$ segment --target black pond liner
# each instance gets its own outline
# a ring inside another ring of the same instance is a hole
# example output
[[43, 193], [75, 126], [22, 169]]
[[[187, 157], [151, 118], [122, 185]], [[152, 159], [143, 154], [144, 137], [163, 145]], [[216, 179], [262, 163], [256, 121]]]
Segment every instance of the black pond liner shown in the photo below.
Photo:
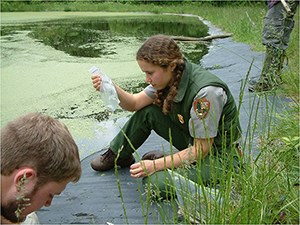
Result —
[[[97, 173], [90, 168], [90, 161], [100, 153], [95, 153], [82, 160], [83, 175], [79, 183], [69, 185], [64, 192], [53, 200], [53, 205], [49, 208], [43, 208], [37, 212], [41, 224], [51, 224], [55, 223], [66, 224], [127, 224], [144, 224], [145, 220], [145, 215], [143, 215], [140, 199], [140, 194], [137, 190], [142, 181], [130, 178], [129, 169], [123, 169], [119, 170], [118, 177], [120, 181], [124, 203], [126, 209], [127, 219], [125, 218], [120, 195], [117, 184], [116, 176], [113, 170], [103, 173]], [[249, 45], [234, 42], [231, 38], [227, 38], [214, 41], [209, 53], [201, 60], [201, 64], [226, 82], [238, 104], [239, 100], [240, 90], [242, 82], [247, 82], [246, 76], [252, 63], [252, 67], [249, 77], [258, 77], [261, 70], [264, 57], [264, 53], [253, 52]], [[259, 95], [249, 92], [246, 85], [240, 113], [240, 122], [243, 130], [243, 134], [246, 135], [248, 127], [253, 125], [253, 119], [251, 116], [251, 110], [257, 107], [259, 111], [257, 121], [263, 123], [266, 116], [269, 117], [265, 112], [266, 108], [273, 109], [272, 113], [288, 110], [288, 105], [290, 99], [278, 96], [276, 93], [268, 93], [268, 95]], [[153, 133], [138, 151], [140, 156], [145, 152], [159, 148], [161, 150], [161, 138]], [[152, 205], [149, 211], [147, 224], [162, 224], [162, 220], [155, 205]], [[169, 204], [164, 205], [167, 218], [172, 218], [172, 212]], [[252, 148], [254, 156], [260, 150], [256, 148], [255, 138]], [[260, 130], [258, 129], [253, 138], [260, 136]]]

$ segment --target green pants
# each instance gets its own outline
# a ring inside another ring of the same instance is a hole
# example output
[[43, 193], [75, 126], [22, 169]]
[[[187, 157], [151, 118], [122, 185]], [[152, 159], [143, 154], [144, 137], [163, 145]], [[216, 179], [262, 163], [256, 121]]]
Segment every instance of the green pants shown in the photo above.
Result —
[[[191, 144], [193, 143], [193, 139], [188, 132], [184, 131], [171, 121], [170, 117], [163, 114], [161, 108], [155, 105], [150, 105], [134, 113], [132, 117], [129, 119], [122, 129], [112, 141], [110, 145], [111, 150], [116, 153], [121, 149], [120, 158], [123, 158], [131, 154], [136, 150], [144, 143], [151, 133], [153, 129], [156, 133], [170, 143], [169, 136], [169, 130], [171, 131], [172, 145], [179, 150], [185, 149]], [[130, 146], [132, 145], [134, 149]]]
[[[189, 166], [181, 167], [174, 170], [180, 174], [184, 177], [197, 183], [206, 186], [216, 187], [214, 186], [219, 183], [219, 182], [222, 177], [226, 178], [229, 170], [236, 172], [240, 169], [240, 161], [237, 155], [228, 156], [228, 158], [224, 160], [218, 157], [209, 155], [197, 163]], [[172, 177], [167, 170], [157, 172], [150, 176], [143, 178], [143, 185], [146, 193], [151, 193], [151, 197], [158, 198], [158, 199], [175, 198], [176, 194], [176, 187], [174, 184]]]
[[[171, 131], [172, 145], [179, 150], [185, 149], [186, 148], [193, 143], [193, 139], [188, 132], [184, 131], [171, 121], [170, 117], [163, 114], [161, 108], [154, 105], [150, 105], [134, 113], [110, 144], [110, 148], [116, 153], [121, 149], [119, 157], [121, 158], [125, 158], [131, 154], [143, 144], [149, 136], [152, 130], [153, 130], [161, 137], [170, 142], [169, 134], [169, 130]], [[222, 152], [226, 152], [222, 156], [214, 155], [209, 155], [195, 164], [176, 169], [177, 172], [195, 182], [207, 185], [213, 182], [218, 182], [220, 176], [224, 175], [226, 169], [231, 160], [228, 159], [230, 158], [234, 159], [234, 164], [238, 164], [238, 157], [234, 156], [235, 157], [228, 156], [232, 151], [235, 155], [235, 151], [227, 149]], [[143, 179], [143, 182], [146, 192], [148, 187], [159, 195], [164, 198], [170, 193], [175, 193], [171, 177], [167, 171], [168, 170], [157, 172], [150, 176]]]

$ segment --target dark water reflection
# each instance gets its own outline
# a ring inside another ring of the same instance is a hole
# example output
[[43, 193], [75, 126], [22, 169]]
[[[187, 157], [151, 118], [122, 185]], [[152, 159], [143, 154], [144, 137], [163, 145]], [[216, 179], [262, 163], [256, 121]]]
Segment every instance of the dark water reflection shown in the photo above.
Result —
[[[30, 30], [29, 36], [37, 40], [58, 50], [63, 51], [71, 56], [82, 57], [101, 57], [116, 54], [116, 45], [111, 43], [119, 43], [126, 42], [125, 38], [134, 38], [142, 42], [147, 37], [157, 34], [163, 34], [175, 36], [179, 36], [202, 37], [208, 35], [208, 27], [196, 18], [192, 17], [161, 15], [153, 16], [106, 17], [99, 17], [63, 19], [58, 20], [34, 23], [28, 25], [24, 25], [16, 27], [4, 27], [1, 31], [1, 36], [11, 34], [17, 30]], [[202, 56], [208, 52], [207, 46], [197, 43], [192, 45], [184, 47], [182, 49], [186, 57], [192, 61], [198, 63]]]

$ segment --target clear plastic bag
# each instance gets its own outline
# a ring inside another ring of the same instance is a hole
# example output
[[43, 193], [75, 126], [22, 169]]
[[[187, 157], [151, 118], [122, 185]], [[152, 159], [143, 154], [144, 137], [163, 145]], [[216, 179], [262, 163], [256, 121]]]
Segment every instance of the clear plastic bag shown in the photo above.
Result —
[[101, 97], [106, 107], [109, 111], [114, 112], [118, 106], [120, 101], [119, 100], [114, 86], [110, 78], [97, 67], [95, 66], [94, 66], [90, 68], [89, 71], [92, 74], [96, 74], [100, 76], [101, 76], [102, 80], [101, 86], [100, 87]]

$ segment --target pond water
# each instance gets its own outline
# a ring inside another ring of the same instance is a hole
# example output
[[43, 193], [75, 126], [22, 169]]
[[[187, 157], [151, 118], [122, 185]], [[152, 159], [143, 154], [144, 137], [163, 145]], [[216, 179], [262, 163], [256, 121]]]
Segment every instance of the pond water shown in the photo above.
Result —
[[[47, 12], [43, 13], [2, 13], [1, 27], [1, 127], [9, 121], [19, 116], [32, 111], [42, 112], [62, 120], [69, 128], [80, 148], [80, 154], [82, 158], [98, 150], [109, 142], [131, 114], [120, 109], [113, 114], [107, 112], [101, 100], [98, 92], [93, 90], [88, 69], [94, 65], [98, 66], [120, 86], [130, 92], [139, 92], [145, 85], [144, 80], [145, 76], [140, 70], [135, 60], [135, 53], [146, 38], [155, 34], [165, 34], [175, 36], [181, 36], [200, 37], [208, 35], [208, 27], [201, 22], [197, 17], [189, 17], [169, 15], [98, 13], [69, 13]], [[200, 59], [208, 52], [208, 46], [198, 43], [188, 43], [180, 42], [179, 44], [185, 56], [195, 63], [199, 63]]]

